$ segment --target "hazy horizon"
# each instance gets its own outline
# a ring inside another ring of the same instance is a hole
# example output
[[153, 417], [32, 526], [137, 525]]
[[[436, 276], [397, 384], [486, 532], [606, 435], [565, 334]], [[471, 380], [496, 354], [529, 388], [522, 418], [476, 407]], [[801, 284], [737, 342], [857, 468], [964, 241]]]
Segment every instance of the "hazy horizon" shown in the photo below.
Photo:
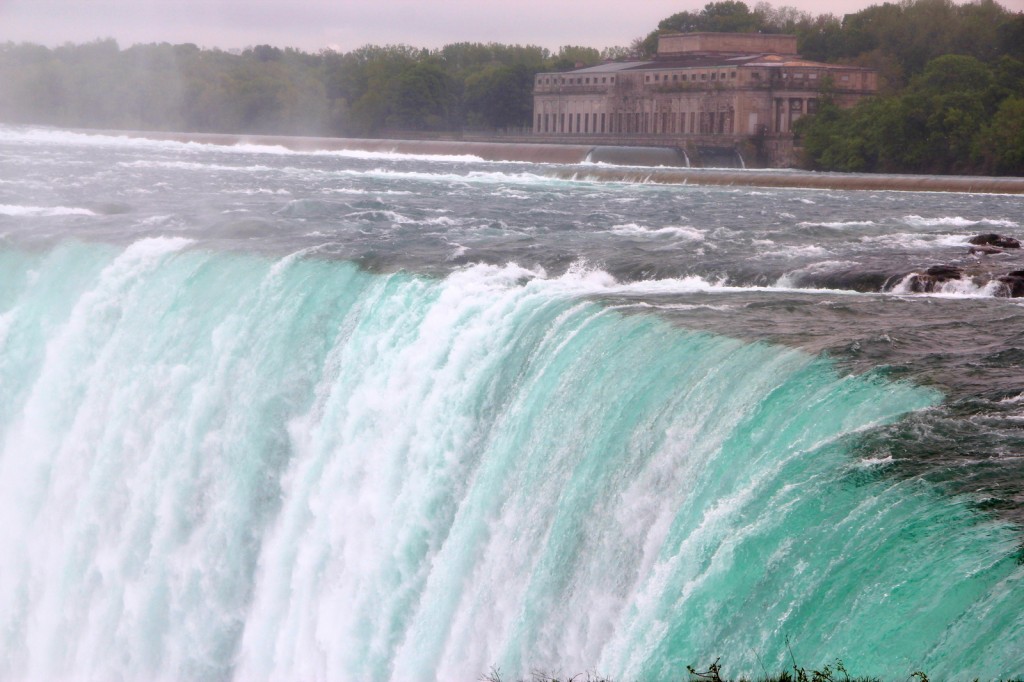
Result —
[[[580, 45], [598, 48], [627, 44], [654, 29], [661, 19], [680, 11], [699, 11], [707, 0], [651, 0], [622, 13], [621, 4], [598, 0], [587, 3], [528, 0], [514, 4], [493, 5], [465, 0], [440, 0], [428, 3], [405, 0], [350, 0], [344, 3], [312, 0], [294, 6], [274, 0], [141, 0], [130, 3], [119, 0], [100, 0], [88, 3], [72, 0], [0, 0], [0, 41], [33, 42], [51, 46], [113, 38], [123, 47], [139, 43], [194, 43], [206, 48], [234, 49], [263, 44], [314, 51], [326, 48], [347, 51], [368, 44], [407, 44], [431, 49], [458, 42], [490, 42], [537, 45], [555, 50], [564, 45]], [[826, 13], [841, 15], [882, 3], [878, 0], [834, 0], [826, 5], [812, 0], [790, 0], [770, 3], [775, 7], [790, 6], [816, 15]], [[1002, 0], [999, 4], [1013, 11], [1024, 11], [1024, 0]]]

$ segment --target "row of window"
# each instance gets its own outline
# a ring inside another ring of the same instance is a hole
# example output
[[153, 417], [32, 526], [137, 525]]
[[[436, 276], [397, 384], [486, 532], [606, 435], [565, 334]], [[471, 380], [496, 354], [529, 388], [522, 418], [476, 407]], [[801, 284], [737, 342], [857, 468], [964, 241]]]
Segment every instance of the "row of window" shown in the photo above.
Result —
[[[712, 80], [710, 81], [734, 79], [738, 76], [735, 70], [728, 72], [704, 72], [699, 74], [695, 73], [687, 74], [667, 74], [658, 73], [645, 75], [645, 83], [655, 82], [659, 83], [695, 81], [699, 80], [703, 81]], [[558, 77], [544, 76], [537, 79], [537, 85], [567, 85], [614, 84], [615, 76], [589, 77]], [[796, 72], [792, 73], [784, 72], [775, 72], [774, 77], [814, 80], [818, 78], [818, 72]], [[761, 80], [761, 72], [751, 72], [751, 79]], [[850, 79], [849, 75], [845, 74], [839, 79], [847, 83]]]
[[615, 113], [608, 115], [604, 113], [580, 114], [536, 114], [535, 130], [540, 133], [596, 134], [605, 133], [614, 133], [713, 134], [732, 134], [734, 130], [734, 117], [732, 111], [714, 112], [691, 112], [673, 113]]
[[[726, 72], [712, 72], [710, 73], [704, 72], [699, 74], [695, 73], [689, 74], [689, 81], [698, 81], [698, 76], [701, 81], [711, 80], [727, 80]], [[653, 82], [665, 81], [663, 82], [670, 82], [669, 74], [663, 74], [657, 73], [653, 75]], [[687, 81], [687, 74], [671, 74], [671, 82]], [[735, 70], [728, 73], [728, 78], [735, 79], [737, 76]], [[645, 82], [652, 83], [652, 74], [647, 74], [645, 78]]]
[[812, 80], [818, 78], [818, 72], [813, 72], [809, 73], [799, 72], [790, 73], [782, 70], [781, 74], [781, 78], [786, 79], [790, 78], [797, 79], [807, 79]]
[[590, 85], [592, 80], [594, 84], [605, 84], [615, 82], [615, 76], [610, 77], [604, 76], [599, 79], [596, 77], [579, 77], [566, 79], [565, 77], [538, 77], [537, 81], [537, 85], [564, 84]]

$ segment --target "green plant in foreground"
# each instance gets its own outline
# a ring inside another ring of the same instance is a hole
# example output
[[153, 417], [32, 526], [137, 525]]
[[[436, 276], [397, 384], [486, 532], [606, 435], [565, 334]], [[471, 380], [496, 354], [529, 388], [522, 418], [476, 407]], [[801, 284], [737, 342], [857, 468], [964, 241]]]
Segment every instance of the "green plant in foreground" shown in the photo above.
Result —
[[704, 672], [699, 672], [695, 670], [693, 666], [687, 665], [686, 668], [690, 675], [698, 678], [702, 680], [706, 680], [710, 682], [722, 682], [720, 675], [720, 663], [721, 657], [720, 657], [710, 664], [708, 670]]
[[[566, 677], [554, 676], [542, 671], [532, 671], [528, 677], [524, 678], [519, 678], [518, 682], [613, 682], [610, 679], [590, 671]], [[504, 682], [499, 669], [496, 667], [492, 666], [489, 672], [480, 678], [480, 682]]]

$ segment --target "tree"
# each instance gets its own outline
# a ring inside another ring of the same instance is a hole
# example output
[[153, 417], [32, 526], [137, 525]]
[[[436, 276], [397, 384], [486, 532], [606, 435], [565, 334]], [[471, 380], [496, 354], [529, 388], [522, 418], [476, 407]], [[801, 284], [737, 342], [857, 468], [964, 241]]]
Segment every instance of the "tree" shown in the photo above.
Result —
[[675, 14], [659, 22], [658, 29], [660, 33], [681, 32], [755, 32], [762, 28], [764, 17], [751, 12], [748, 6], [740, 0], [721, 0], [717, 2], [710, 2], [698, 13], [686, 11]]
[[515, 66], [496, 66], [480, 72], [468, 78], [466, 82], [465, 101], [470, 123], [491, 128], [499, 128], [529, 125], [532, 113], [532, 104], [533, 70], [523, 65]]
[[450, 106], [450, 93], [452, 85], [448, 76], [438, 64], [431, 62], [421, 62], [410, 66], [396, 78], [392, 89], [393, 101], [391, 105], [391, 114], [386, 121], [388, 126], [417, 130], [440, 130], [446, 128]]
[[580, 46], [569, 46], [562, 46], [550, 65], [552, 70], [559, 71], [564, 71], [582, 67], [591, 66], [601, 63], [601, 55], [599, 51], [593, 48]]
[[1004, 100], [991, 120], [984, 128], [978, 137], [977, 153], [982, 158], [986, 172], [1003, 175], [1024, 175], [1024, 97], [1015, 96]]

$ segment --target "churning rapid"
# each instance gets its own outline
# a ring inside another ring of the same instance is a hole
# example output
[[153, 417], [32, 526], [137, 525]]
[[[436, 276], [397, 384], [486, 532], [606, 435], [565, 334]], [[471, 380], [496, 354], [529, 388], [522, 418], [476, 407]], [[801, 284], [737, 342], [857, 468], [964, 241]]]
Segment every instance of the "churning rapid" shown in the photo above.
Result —
[[[1021, 237], [1021, 197], [627, 184], [577, 179], [563, 167], [377, 153], [301, 153], [267, 147], [221, 147], [0, 127], [0, 653], [0, 679], [474, 680], [496, 667], [507, 680], [531, 672], [598, 672], [618, 680], [669, 680], [721, 657], [724, 675], [764, 675], [798, 663], [811, 668], [842, 658], [852, 673], [902, 679], [919, 669], [938, 679], [1007, 676], [1024, 672], [1024, 568], [1022, 564], [1024, 299], [1007, 298], [998, 278], [1024, 267], [1017, 251], [969, 254], [968, 239], [979, 232]], [[915, 294], [911, 282], [937, 264], [968, 273]]]

